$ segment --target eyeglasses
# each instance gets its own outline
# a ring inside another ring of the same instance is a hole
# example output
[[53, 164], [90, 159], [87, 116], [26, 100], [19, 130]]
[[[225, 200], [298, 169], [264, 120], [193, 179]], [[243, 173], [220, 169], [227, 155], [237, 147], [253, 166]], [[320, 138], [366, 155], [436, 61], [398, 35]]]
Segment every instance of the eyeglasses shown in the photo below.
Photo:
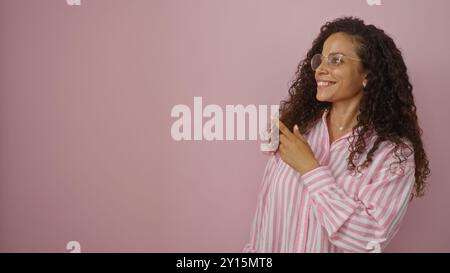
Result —
[[[350, 57], [345, 55], [341, 53], [331, 53], [333, 54], [329, 54], [326, 58], [326, 65], [331, 68], [335, 68], [339, 66], [343, 63], [343, 59], [345, 58], [357, 61], [361, 61], [361, 59]], [[318, 67], [322, 64], [323, 60], [326, 57], [321, 54], [316, 54], [312, 57], [311, 62], [311, 67], [313, 71], [316, 71]]]

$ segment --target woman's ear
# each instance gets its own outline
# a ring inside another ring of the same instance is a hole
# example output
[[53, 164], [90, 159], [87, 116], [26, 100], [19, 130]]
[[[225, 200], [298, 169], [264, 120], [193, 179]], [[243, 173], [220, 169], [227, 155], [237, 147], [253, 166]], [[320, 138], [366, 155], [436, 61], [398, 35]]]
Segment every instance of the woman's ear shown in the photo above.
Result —
[[364, 72], [363, 77], [363, 82], [362, 83], [364, 89], [366, 87], [368, 82], [367, 78], [368, 74], [367, 72]]

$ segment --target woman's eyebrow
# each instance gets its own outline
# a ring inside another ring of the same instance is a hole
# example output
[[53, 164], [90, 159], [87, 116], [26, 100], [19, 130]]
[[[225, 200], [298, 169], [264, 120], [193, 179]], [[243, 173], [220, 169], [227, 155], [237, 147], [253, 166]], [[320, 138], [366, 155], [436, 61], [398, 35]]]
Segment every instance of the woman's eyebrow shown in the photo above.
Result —
[[347, 55], [342, 52], [331, 52], [327, 55], [334, 55], [338, 54]]

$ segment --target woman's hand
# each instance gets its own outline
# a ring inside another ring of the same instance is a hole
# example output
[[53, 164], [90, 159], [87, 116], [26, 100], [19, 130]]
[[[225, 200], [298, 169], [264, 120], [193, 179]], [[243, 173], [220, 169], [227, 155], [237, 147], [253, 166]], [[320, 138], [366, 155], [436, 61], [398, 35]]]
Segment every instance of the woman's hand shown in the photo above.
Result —
[[294, 132], [292, 133], [282, 122], [277, 119], [276, 124], [280, 131], [280, 135], [279, 140], [280, 141], [279, 148], [280, 155], [282, 160], [287, 164], [297, 171], [302, 175], [320, 166], [320, 165], [316, 159], [314, 154], [305, 138], [300, 132], [297, 125], [294, 126]]

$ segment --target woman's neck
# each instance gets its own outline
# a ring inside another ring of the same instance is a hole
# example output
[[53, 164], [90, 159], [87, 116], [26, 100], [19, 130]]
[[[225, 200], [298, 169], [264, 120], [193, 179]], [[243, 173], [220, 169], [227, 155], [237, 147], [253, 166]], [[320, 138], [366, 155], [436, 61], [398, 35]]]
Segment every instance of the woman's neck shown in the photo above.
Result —
[[329, 122], [333, 129], [336, 129], [340, 131], [346, 131], [353, 128], [357, 123], [357, 116], [359, 112], [359, 103], [345, 103], [347, 104], [339, 103], [333, 103], [331, 107], [330, 112], [328, 116], [329, 118]]

